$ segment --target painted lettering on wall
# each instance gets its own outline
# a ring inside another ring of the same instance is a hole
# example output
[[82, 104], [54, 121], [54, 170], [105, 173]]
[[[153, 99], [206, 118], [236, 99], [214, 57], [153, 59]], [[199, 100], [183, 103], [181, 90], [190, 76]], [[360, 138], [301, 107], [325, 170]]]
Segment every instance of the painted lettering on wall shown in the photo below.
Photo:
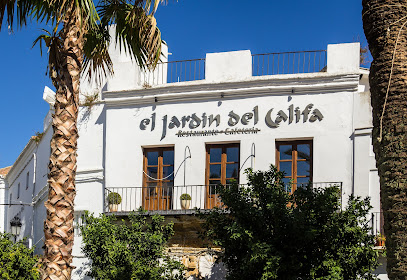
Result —
[[[179, 131], [175, 134], [179, 137], [192, 136], [201, 136], [216, 135], [220, 133], [231, 135], [237, 133], [228, 133], [231, 129], [219, 130], [215, 129], [221, 124], [221, 114], [209, 114], [205, 113], [200, 114], [194, 113], [190, 115], [185, 115], [181, 117], [164, 115], [161, 121], [162, 133], [160, 141], [167, 136], [167, 130], [177, 129]], [[264, 120], [266, 125], [270, 128], [277, 128], [282, 123], [286, 123], [289, 125], [293, 123], [322, 121], [324, 117], [320, 110], [315, 108], [313, 104], [309, 104], [304, 108], [296, 107], [292, 104], [285, 110], [276, 110], [272, 107], [266, 112]], [[227, 125], [234, 128], [236, 125], [253, 126], [250, 130], [245, 128], [236, 130], [238, 131], [252, 133], [257, 133], [260, 129], [255, 128], [259, 121], [259, 109], [256, 105], [251, 111], [243, 113], [238, 113], [233, 110], [228, 113], [227, 118]], [[139, 126], [141, 130], [146, 130], [155, 131], [157, 118], [154, 112], [150, 117], [142, 120]], [[205, 129], [192, 133], [196, 128]], [[186, 128], [192, 131], [181, 131]]]

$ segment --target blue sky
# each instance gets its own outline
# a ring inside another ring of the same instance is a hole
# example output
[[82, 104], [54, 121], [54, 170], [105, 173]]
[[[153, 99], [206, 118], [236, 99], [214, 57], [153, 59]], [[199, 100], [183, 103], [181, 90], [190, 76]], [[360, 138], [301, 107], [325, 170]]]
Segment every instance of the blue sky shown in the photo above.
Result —
[[[327, 44], [359, 41], [366, 45], [361, 18], [361, 1], [353, 0], [332, 1], [322, 0], [294, 0], [290, 1], [274, 0], [246, 1], [216, 0], [169, 0], [166, 5], [160, 5], [156, 14], [158, 25], [171, 53], [169, 60], [179, 60], [205, 57], [205, 53], [248, 49], [254, 54], [259, 53], [326, 49]], [[43, 120], [50, 106], [41, 99], [44, 86], [53, 87], [46, 74], [46, 56], [41, 57], [39, 47], [31, 48], [33, 40], [40, 34], [40, 26], [34, 23], [28, 27], [10, 34], [6, 29], [0, 32], [0, 50], [2, 54], [0, 72], [0, 125], [0, 168], [12, 165], [32, 135], [42, 130]]]

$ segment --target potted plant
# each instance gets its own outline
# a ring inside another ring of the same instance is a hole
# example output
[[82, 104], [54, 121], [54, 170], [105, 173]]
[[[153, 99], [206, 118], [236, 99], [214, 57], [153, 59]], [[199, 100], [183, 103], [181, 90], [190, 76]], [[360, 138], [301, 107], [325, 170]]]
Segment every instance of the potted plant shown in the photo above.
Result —
[[110, 192], [112, 193], [109, 193], [107, 198], [109, 207], [109, 211], [112, 212], [117, 212], [118, 208], [118, 206], [121, 202], [122, 200], [121, 195], [115, 192]]
[[181, 207], [184, 211], [184, 209], [188, 209], [190, 208], [191, 196], [189, 194], [185, 193], [180, 196], [181, 203]]
[[378, 246], [384, 247], [385, 245], [385, 243], [386, 239], [384, 235], [380, 233], [380, 234], [377, 235], [375, 239], [375, 245]]

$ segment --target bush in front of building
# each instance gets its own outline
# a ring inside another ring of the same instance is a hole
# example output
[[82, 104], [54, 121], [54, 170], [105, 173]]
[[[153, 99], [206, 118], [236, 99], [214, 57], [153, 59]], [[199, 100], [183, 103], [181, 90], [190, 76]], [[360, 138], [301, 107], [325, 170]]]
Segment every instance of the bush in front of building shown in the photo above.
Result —
[[34, 280], [39, 279], [39, 274], [37, 266], [38, 257], [34, 255], [34, 249], [29, 249], [20, 241], [15, 243], [11, 241], [15, 238], [9, 233], [0, 233], [0, 279], [5, 280]]
[[227, 279], [328, 279], [376, 279], [372, 272], [377, 266], [378, 253], [374, 249], [374, 236], [370, 234], [369, 222], [366, 218], [371, 207], [369, 199], [362, 199], [351, 196], [345, 209], [341, 210], [338, 188], [314, 189], [310, 186], [298, 189], [292, 194], [287, 193], [281, 180], [283, 175], [272, 165], [270, 170], [263, 172], [248, 171], [248, 188], [243, 188], [235, 184], [228, 188], [219, 188], [220, 196], [228, 211], [220, 209], [201, 215], [205, 220], [204, 228], [207, 236], [216, 245], [224, 248], [219, 260], [225, 264], [228, 270]]
[[148, 217], [139, 213], [134, 213], [130, 215], [128, 220], [119, 220], [114, 216], [107, 216], [102, 214], [98, 217], [86, 213], [81, 230], [84, 244], [82, 250], [86, 257], [91, 260], [90, 272], [87, 274], [95, 279], [124, 280], [122, 279], [147, 280], [179, 280], [184, 279], [183, 276], [184, 267], [181, 263], [170, 258], [165, 253], [165, 245], [170, 237], [174, 234], [172, 223], [164, 224], [164, 217], [157, 215]]

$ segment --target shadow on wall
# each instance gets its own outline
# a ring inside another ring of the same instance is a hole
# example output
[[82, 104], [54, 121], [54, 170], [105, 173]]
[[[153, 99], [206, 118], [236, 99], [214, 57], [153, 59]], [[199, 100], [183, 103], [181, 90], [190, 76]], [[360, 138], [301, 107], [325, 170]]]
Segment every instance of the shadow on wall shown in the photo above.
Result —
[[73, 264], [76, 268], [73, 270], [72, 275], [72, 280], [92, 280], [92, 278], [91, 278], [85, 274], [90, 270], [91, 262], [91, 261], [85, 258], [74, 258]]
[[213, 262], [214, 260], [212, 256], [208, 255], [204, 256], [199, 257], [199, 266], [200, 276], [199, 278], [191, 277], [188, 279], [190, 280], [194, 279], [217, 280], [225, 279], [226, 275], [226, 269], [224, 265], [220, 263]]
[[378, 279], [383, 280], [389, 280], [389, 279], [387, 275], [386, 268], [387, 262], [385, 257], [381, 256], [380, 255], [378, 262], [379, 260], [380, 265], [374, 272], [378, 277]]

